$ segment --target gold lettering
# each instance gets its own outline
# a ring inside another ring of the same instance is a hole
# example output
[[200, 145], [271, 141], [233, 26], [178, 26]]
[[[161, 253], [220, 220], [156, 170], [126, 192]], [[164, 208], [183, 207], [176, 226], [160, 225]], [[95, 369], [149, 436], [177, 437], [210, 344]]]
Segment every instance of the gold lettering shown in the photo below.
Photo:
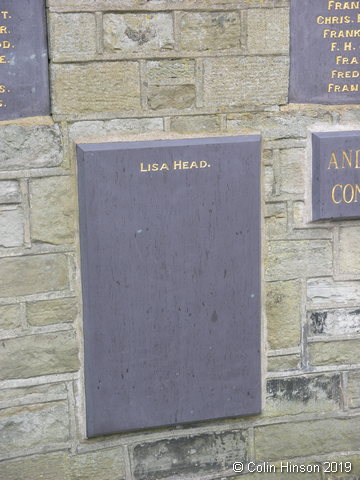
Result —
[[179, 169], [181, 169], [181, 165], [183, 163], [180, 161], [174, 161], [173, 164], [173, 168], [174, 170]]
[[9, 14], [9, 12], [7, 11], [0, 11], [1, 16], [2, 14], [3, 19], [7, 19]]
[[0, 93], [5, 93], [6, 87], [5, 85], [0, 85]]
[[7, 63], [6, 58], [5, 56], [0, 56], [0, 63]]
[[330, 169], [331, 165], [335, 165], [336, 170], [337, 169], [339, 168], [338, 165], [335, 152], [332, 152], [331, 154], [331, 158], [329, 164], [328, 169]]
[[333, 203], [337, 204], [341, 203], [341, 199], [338, 201], [335, 200], [335, 192], [336, 188], [340, 188], [341, 190], [342, 186], [341, 184], [338, 184], [334, 186], [332, 190], [332, 199]]
[[360, 150], [356, 150], [355, 153], [356, 157], [355, 155], [355, 167], [356, 169], [360, 168], [359, 161], [359, 154]]
[[345, 159], [349, 167], [352, 167], [352, 151], [350, 148], [349, 153], [350, 151], [350, 157], [344, 150], [342, 153], [342, 168], [345, 168]]
[[0, 26], [0, 34], [6, 34], [8, 33], [7, 28], [6, 26]]
[[168, 163], [163, 163], [160, 168], [159, 170], [161, 171], [165, 169], [165, 170], [169, 170], [169, 168], [167, 164]]
[[[343, 198], [345, 202], [347, 204], [352, 202], [354, 198], [354, 187], [350, 184], [348, 184], [344, 187], [343, 192]], [[350, 187], [351, 196], [350, 200], [347, 200], [347, 197], [346, 192], [348, 187]]]
[[194, 168], [198, 168], [197, 162], [196, 161], [192, 161], [194, 162], [191, 162], [190, 169]]

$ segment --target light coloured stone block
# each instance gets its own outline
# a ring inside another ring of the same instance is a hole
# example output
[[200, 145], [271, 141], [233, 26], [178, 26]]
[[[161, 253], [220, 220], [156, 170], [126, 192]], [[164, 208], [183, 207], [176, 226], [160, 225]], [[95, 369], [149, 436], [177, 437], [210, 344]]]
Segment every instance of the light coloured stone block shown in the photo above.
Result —
[[301, 282], [297, 280], [284, 282], [271, 282], [265, 283], [266, 301], [267, 333], [267, 339], [270, 349], [277, 349], [294, 347], [298, 346], [300, 342], [301, 326], [301, 311], [302, 295]]
[[352, 364], [360, 363], [360, 340], [346, 340], [348, 341], [318, 342], [312, 343], [308, 345], [309, 357], [309, 363], [314, 366], [329, 365]]
[[157, 51], [167, 51], [174, 49], [174, 41], [173, 22], [171, 14], [167, 13], [153, 13], [143, 14], [139, 13], [135, 14], [131, 13], [127, 14], [111, 14], [104, 14], [103, 24], [104, 30], [104, 45], [107, 51], [116, 51], [126, 53], [153, 53]]
[[2, 340], [2, 347], [0, 351], [0, 362], [2, 366], [0, 373], [0, 380], [20, 378], [26, 378], [43, 375], [76, 371], [79, 367], [78, 348], [74, 331], [60, 332], [27, 336]]
[[73, 322], [76, 318], [78, 313], [77, 298], [65, 298], [63, 299], [59, 299], [44, 301], [33, 302], [27, 304], [27, 318], [30, 325], [38, 326], [59, 323], [66, 323]]
[[280, 151], [279, 158], [274, 160], [279, 166], [279, 176], [278, 180], [280, 185], [280, 193], [285, 196], [290, 195], [303, 195], [305, 190], [305, 149], [295, 148], [293, 149], [285, 149]]
[[49, 18], [50, 51], [54, 57], [65, 55], [76, 55], [87, 54], [91, 55], [96, 53], [96, 23], [94, 14], [86, 13], [66, 13], [62, 14], [50, 13]]
[[190, 108], [194, 105], [196, 96], [195, 85], [172, 85], [168, 86], [153, 86], [148, 89], [147, 94], [147, 100], [150, 110], [171, 109], [175, 109], [180, 110]]
[[268, 9], [249, 9], [247, 12], [248, 51], [252, 53], [285, 54], [289, 52], [289, 10], [286, 8], [270, 8]]
[[349, 372], [348, 381], [348, 388], [349, 404], [350, 408], [359, 408], [360, 406], [360, 372]]
[[333, 278], [316, 278], [312, 279], [309, 279], [307, 283], [307, 296], [308, 302], [311, 306], [322, 305], [329, 305], [327, 306], [336, 305], [357, 305], [360, 297], [360, 281], [336, 282], [331, 279]]
[[350, 274], [356, 275], [360, 274], [360, 227], [356, 226], [346, 227], [340, 228], [339, 235], [339, 242], [337, 262], [337, 268], [339, 273]]
[[105, 121], [87, 121], [74, 123], [70, 128], [70, 136], [74, 139], [81, 137], [92, 136], [115, 135], [118, 133], [126, 132], [133, 133], [140, 133], [154, 131], [154, 132], [163, 131], [164, 127], [162, 118], [158, 118], [138, 118], [120, 119]]
[[2, 273], [0, 277], [0, 297], [4, 297], [33, 294], [67, 289], [69, 285], [67, 256], [63, 254], [47, 254], [43, 255], [6, 258], [0, 259], [0, 269]]
[[192, 133], [211, 132], [215, 132], [220, 130], [221, 126], [220, 118], [214, 115], [208, 116], [182, 116], [172, 117], [170, 121], [170, 129], [175, 132], [182, 133]]
[[288, 355], [284, 355], [274, 356], [268, 357], [267, 366], [269, 371], [273, 371], [296, 370], [300, 368], [301, 364], [301, 360], [300, 355], [296, 354], [290, 354]]
[[0, 204], [6, 204], [21, 203], [21, 195], [18, 181], [10, 180], [0, 181]]
[[341, 309], [314, 311], [308, 312], [309, 334], [317, 336], [321, 335], [332, 336], [339, 335], [360, 334], [360, 308], [353, 309]]
[[56, 383], [52, 384], [37, 385], [24, 387], [4, 389], [0, 390], [0, 408], [7, 408], [22, 405], [29, 405], [37, 403], [44, 403], [61, 400], [67, 400], [67, 391], [65, 383]]
[[61, 244], [72, 243], [74, 239], [75, 208], [76, 202], [74, 178], [63, 176], [49, 177], [31, 180], [29, 185], [30, 197], [30, 212], [31, 234], [32, 241], [54, 244]]
[[0, 208], [0, 246], [5, 247], [12, 247], [21, 246], [24, 241], [24, 217], [22, 208], [9, 206]]
[[140, 97], [139, 68], [136, 62], [103, 62], [78, 65], [74, 64], [53, 65], [52, 70], [53, 100], [53, 112], [59, 114], [86, 114], [98, 112], [126, 112], [140, 109]]
[[175, 60], [166, 60], [150, 61], [146, 62], [146, 80], [149, 85], [174, 85], [195, 84], [195, 61], [188, 59], [177, 59]]
[[60, 130], [58, 125], [47, 126], [41, 125], [27, 125], [6, 124], [0, 126], [0, 170], [11, 170], [26, 169], [46, 167], [52, 167], [60, 165], [62, 161], [62, 144], [60, 134]]
[[286, 203], [268, 203], [265, 208], [265, 224], [268, 237], [285, 235], [287, 231], [287, 207]]
[[21, 325], [20, 309], [19, 305], [5, 305], [0, 307], [0, 329], [12, 329], [19, 328]]
[[186, 50], [207, 51], [222, 50], [240, 48], [240, 35], [241, 31], [240, 24], [240, 18], [238, 12], [227, 12], [221, 11], [219, 12], [186, 12], [181, 15], [179, 21], [180, 48]]
[[284, 57], [269, 57], [242, 56], [238, 57], [230, 57], [208, 58], [204, 60], [204, 100], [205, 106], [212, 106], [256, 105], [258, 107], [261, 105], [283, 104], [287, 102], [288, 84], [288, 60]]

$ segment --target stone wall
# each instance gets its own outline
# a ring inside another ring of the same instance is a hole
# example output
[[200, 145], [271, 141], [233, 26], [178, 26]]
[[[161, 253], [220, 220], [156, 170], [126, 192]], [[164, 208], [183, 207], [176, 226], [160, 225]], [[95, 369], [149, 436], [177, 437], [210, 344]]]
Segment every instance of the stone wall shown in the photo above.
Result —
[[[285, 462], [304, 464], [350, 460], [353, 464], [352, 473], [247, 474], [246, 479], [360, 479], [360, 224], [356, 221], [309, 223], [309, 192], [310, 132], [360, 128], [360, 107], [352, 106], [291, 105], [287, 104], [289, 2], [285, 0], [47, 0], [52, 102], [52, 117], [0, 122], [0, 480], [127, 480], [240, 478], [232, 469], [233, 461]], [[263, 136], [264, 258], [264, 409], [260, 416], [129, 433], [91, 440], [85, 440], [82, 371], [82, 329], [75, 159], [75, 141], [97, 138], [168, 138], [172, 135], [234, 135], [260, 132]]]

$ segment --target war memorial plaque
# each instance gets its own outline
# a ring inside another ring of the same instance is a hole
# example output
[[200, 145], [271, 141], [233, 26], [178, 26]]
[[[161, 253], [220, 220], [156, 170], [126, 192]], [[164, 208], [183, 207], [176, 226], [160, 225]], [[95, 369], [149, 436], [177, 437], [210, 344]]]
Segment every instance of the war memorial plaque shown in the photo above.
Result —
[[6, 120], [24, 117], [48, 115], [50, 111], [48, 71], [48, 63], [45, 10], [45, 0], [1, 0], [0, 5], [0, 120]]
[[260, 337], [260, 136], [249, 136], [200, 139], [78, 145], [78, 172], [85, 356], [85, 387], [88, 437], [150, 427], [259, 413], [261, 406]]
[[312, 134], [313, 164], [312, 196], [313, 208], [313, 220], [332, 219], [360, 218], [360, 131], [351, 131], [347, 132], [324, 132]]
[[291, 0], [290, 39], [290, 78], [289, 101], [301, 103], [336, 104], [358, 104], [360, 99], [359, 83], [360, 49], [360, 1], [310, 0]]

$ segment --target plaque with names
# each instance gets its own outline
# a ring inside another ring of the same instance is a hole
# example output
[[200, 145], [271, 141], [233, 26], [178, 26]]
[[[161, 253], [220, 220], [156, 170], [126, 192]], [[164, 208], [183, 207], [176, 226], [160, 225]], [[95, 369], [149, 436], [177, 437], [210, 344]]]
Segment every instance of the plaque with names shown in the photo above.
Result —
[[1, 0], [0, 5], [0, 121], [25, 117], [49, 115], [50, 111], [46, 25], [45, 6], [45, 0]]
[[360, 131], [345, 131], [341, 132], [328, 132], [312, 133], [312, 146], [313, 152], [312, 157], [313, 169], [312, 190], [313, 220], [342, 219], [360, 218]]
[[87, 436], [91, 437], [125, 431], [259, 413], [261, 407], [260, 248], [260, 136], [251, 136], [77, 145], [84, 330], [85, 381]]
[[341, 104], [358, 104], [360, 100], [359, 82], [360, 68], [360, 1], [310, 0], [291, 0], [290, 15], [290, 78], [289, 101], [300, 103]]

